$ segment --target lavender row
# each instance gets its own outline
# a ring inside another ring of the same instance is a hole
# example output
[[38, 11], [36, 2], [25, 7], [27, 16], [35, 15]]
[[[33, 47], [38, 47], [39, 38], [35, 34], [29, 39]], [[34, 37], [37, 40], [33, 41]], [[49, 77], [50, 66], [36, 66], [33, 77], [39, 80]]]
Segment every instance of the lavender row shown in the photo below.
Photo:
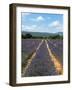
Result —
[[[55, 41], [51, 40], [48, 40], [48, 43], [49, 47], [54, 55], [59, 59], [62, 65], [63, 65], [63, 46], [62, 41], [59, 41], [58, 39], [57, 43], [55, 39]], [[56, 44], [56, 46], [53, 45]], [[60, 43], [59, 45], [57, 44]]]
[[24, 52], [28, 54], [34, 51], [34, 49], [35, 51], [37, 47], [41, 41], [42, 40], [34, 39], [22, 39], [22, 46], [21, 44], [22, 50], [21, 48], [22, 52]]
[[54, 45], [54, 47], [58, 48], [61, 53], [63, 49], [63, 40], [61, 39], [54, 39], [56, 40], [51, 39], [51, 40], [48, 41]]
[[42, 40], [39, 40], [35, 39], [37, 40], [31, 39], [22, 39], [21, 49], [22, 53], [21, 51], [22, 55], [21, 53], [22, 58], [21, 56], [22, 60], [22, 67], [25, 67], [27, 63], [27, 59], [29, 59], [35, 51], [41, 41]]

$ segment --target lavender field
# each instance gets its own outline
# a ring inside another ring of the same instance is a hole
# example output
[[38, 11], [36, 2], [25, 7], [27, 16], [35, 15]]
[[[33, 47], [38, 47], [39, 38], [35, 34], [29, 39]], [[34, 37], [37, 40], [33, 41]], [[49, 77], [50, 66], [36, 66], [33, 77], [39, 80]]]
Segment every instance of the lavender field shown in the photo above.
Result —
[[21, 72], [21, 76], [24, 77], [39, 76], [50, 76], [59, 75], [63, 74], [63, 40], [61, 39], [22, 39], [22, 46], [21, 44], [22, 48], [21, 50], [22, 56], [22, 61], [21, 65], [22, 63]]

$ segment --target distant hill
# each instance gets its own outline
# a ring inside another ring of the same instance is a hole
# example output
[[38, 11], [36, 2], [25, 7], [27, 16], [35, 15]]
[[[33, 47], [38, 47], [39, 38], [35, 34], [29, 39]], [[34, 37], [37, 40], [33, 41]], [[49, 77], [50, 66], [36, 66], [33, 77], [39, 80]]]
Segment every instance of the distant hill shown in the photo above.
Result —
[[57, 34], [61, 36], [63, 36], [63, 32], [58, 32]]
[[46, 37], [58, 35], [63, 36], [63, 32], [52, 33], [48, 33], [42, 32], [44, 33], [40, 32], [28, 32], [22, 31], [22, 35], [30, 34], [34, 37]]

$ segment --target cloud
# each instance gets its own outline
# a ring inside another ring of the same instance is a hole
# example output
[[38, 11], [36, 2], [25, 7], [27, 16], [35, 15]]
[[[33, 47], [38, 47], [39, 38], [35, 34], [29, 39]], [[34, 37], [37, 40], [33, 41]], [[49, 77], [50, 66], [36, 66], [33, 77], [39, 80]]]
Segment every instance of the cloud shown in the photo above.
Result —
[[41, 26], [35, 25], [22, 25], [22, 31], [33, 32], [43, 32], [41, 33], [47, 32], [51, 32], [51, 31], [48, 27], [46, 28], [40, 25]]
[[22, 30], [26, 30], [29, 31], [33, 30], [38, 26], [34, 25], [22, 25]]
[[62, 29], [62, 27], [61, 23], [57, 20], [55, 21], [53, 21], [53, 22], [49, 24], [49, 28], [50, 27], [58, 29]]
[[32, 21], [36, 21], [37, 22], [46, 20], [43, 18], [45, 17], [39, 16], [35, 18], [31, 18]]
[[40, 16], [35, 19], [38, 21], [44, 21], [44, 18], [41, 16]]

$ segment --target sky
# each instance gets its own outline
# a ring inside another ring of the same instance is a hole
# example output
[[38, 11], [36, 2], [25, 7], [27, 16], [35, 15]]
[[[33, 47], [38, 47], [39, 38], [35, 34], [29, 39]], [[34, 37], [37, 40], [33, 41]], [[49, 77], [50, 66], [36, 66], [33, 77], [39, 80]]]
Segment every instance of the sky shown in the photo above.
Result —
[[41, 32], [52, 33], [63, 32], [63, 14], [55, 14], [41, 13], [29, 13], [25, 12], [27, 13], [23, 12], [21, 14], [21, 29], [22, 31], [31, 32]]

